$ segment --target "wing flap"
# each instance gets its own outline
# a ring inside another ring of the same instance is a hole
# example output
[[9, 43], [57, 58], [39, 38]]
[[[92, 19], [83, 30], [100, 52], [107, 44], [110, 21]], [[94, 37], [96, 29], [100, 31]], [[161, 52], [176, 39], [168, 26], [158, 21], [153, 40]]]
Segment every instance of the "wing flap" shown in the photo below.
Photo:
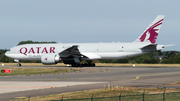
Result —
[[84, 57], [85, 57], [92, 60], [100, 59], [102, 58], [98, 55], [91, 53], [82, 53]]

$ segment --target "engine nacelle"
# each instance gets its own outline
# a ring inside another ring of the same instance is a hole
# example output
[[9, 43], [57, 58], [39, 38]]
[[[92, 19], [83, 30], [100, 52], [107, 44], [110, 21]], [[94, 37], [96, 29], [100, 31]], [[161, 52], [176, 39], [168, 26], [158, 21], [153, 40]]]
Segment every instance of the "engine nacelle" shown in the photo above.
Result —
[[52, 64], [56, 64], [61, 60], [58, 54], [44, 54], [41, 56], [41, 60], [42, 64], [45, 64], [47, 65], [50, 64], [48, 65]]

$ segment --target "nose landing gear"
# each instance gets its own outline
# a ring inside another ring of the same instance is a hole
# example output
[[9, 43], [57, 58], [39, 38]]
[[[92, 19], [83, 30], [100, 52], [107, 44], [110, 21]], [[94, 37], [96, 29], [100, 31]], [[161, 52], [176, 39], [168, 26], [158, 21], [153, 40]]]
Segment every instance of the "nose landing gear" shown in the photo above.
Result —
[[21, 65], [20, 61], [18, 59], [14, 59], [15, 62], [18, 62], [17, 66], [20, 67]]
[[19, 67], [21, 67], [21, 64], [19, 63], [16, 65]]

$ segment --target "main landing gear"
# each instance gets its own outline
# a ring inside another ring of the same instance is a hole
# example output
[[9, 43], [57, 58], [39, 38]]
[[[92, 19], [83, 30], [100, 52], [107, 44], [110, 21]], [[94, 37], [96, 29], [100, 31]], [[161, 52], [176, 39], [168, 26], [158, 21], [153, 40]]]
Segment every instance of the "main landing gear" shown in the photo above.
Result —
[[17, 59], [13, 60], [16, 62], [18, 62], [17, 66], [20, 67], [21, 65], [20, 61]]
[[71, 64], [72, 67], [95, 67], [95, 63], [92, 63], [92, 61], [87, 61], [87, 63], [86, 64], [82, 64], [74, 63], [76, 64]]
[[95, 67], [95, 66], [94, 62], [93, 64], [71, 64], [72, 67]]

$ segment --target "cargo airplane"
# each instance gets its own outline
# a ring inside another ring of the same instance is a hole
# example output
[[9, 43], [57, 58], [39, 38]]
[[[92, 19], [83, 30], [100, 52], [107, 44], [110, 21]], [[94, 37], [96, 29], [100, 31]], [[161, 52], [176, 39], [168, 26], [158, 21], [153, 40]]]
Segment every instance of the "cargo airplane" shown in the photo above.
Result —
[[[40, 60], [44, 64], [56, 64], [62, 60], [64, 64], [71, 64], [72, 67], [83, 66], [95, 66], [95, 64], [91, 62], [93, 61], [91, 60], [106, 59], [121, 59], [135, 56], [147, 53], [164, 49], [165, 47], [164, 45], [160, 45], [156, 44], [156, 40], [163, 21], [164, 19], [164, 15], [158, 15], [155, 19], [145, 30], [134, 42], [126, 43], [119, 43], [121, 42], [115, 43], [68, 43], [48, 44], [27, 44], [16, 46], [12, 48], [4, 54], [6, 55], [6, 56], [14, 59], [14, 61], [19, 62], [17, 66], [21, 66], [20, 61], [21, 60]], [[83, 60], [87, 60], [87, 64], [81, 64], [79, 63]]]

